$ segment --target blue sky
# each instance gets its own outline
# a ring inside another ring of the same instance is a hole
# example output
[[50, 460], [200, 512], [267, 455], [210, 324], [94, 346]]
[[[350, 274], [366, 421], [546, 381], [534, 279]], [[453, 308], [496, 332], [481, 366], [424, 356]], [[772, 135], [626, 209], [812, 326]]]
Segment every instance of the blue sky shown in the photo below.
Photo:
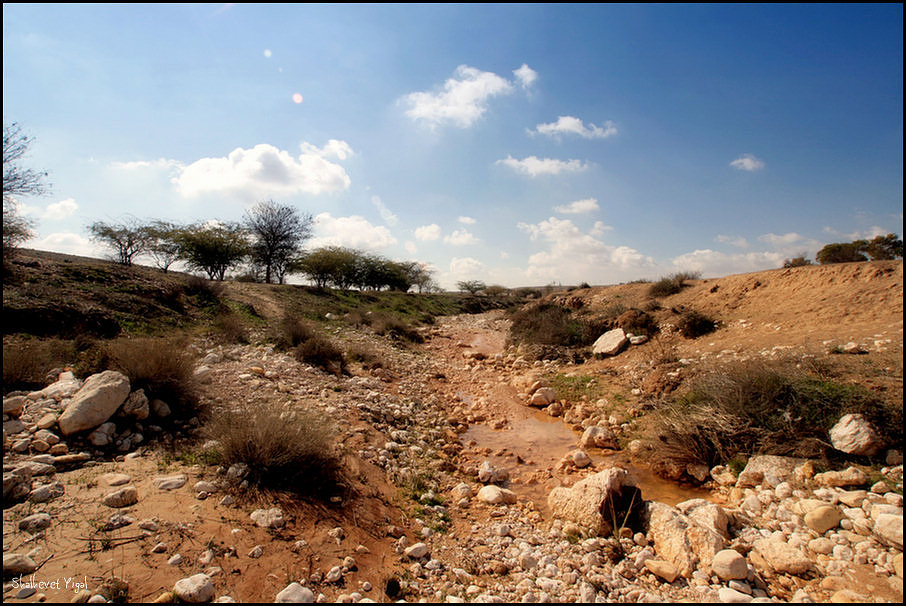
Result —
[[476, 279], [508, 286], [587, 283], [609, 284], [693, 269], [708, 277], [779, 267], [785, 257], [813, 256], [826, 243], [903, 231], [903, 5], [243, 5], [36, 5], [3, 4], [3, 122], [17, 122], [35, 139], [24, 164], [50, 172], [52, 195], [18, 201], [37, 227], [33, 248], [99, 256], [105, 253], [88, 238], [88, 224], [125, 218], [238, 221], [255, 202], [270, 198], [315, 216], [315, 236], [307, 246], [337, 244], [430, 264], [440, 285], [453, 289], [457, 280]]

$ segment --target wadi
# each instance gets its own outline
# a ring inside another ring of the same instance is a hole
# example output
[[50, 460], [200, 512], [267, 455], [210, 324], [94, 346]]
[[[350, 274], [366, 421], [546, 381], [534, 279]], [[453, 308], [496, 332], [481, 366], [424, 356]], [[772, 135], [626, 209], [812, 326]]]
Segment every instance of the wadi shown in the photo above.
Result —
[[708, 279], [683, 274], [617, 285], [478, 290], [474, 293], [411, 293], [203, 279], [178, 272], [20, 249], [3, 284], [3, 596], [5, 602], [897, 602], [903, 600], [903, 269], [902, 260], [801, 266]]

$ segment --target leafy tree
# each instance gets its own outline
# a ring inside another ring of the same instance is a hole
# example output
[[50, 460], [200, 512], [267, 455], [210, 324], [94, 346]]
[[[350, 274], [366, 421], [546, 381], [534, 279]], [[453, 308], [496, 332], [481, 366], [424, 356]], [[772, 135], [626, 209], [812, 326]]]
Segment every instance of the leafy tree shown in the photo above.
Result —
[[803, 256], [796, 257], [791, 259], [785, 259], [783, 263], [783, 268], [791, 268], [795, 267], [808, 266], [812, 264], [810, 260]]
[[428, 292], [437, 287], [432, 277], [433, 272], [426, 263], [420, 263], [414, 262], [410, 264], [409, 272], [412, 285], [416, 287], [419, 293]]
[[147, 227], [139, 222], [134, 218], [128, 218], [119, 223], [110, 224], [102, 222], [96, 222], [91, 224], [88, 229], [91, 234], [92, 239], [104, 245], [113, 250], [113, 259], [117, 262], [127, 266], [132, 265], [135, 257], [147, 251], [150, 241], [150, 237]]
[[822, 265], [826, 264], [867, 261], [868, 259], [862, 252], [867, 247], [868, 242], [864, 240], [858, 240], [850, 243], [833, 243], [825, 246], [816, 254], [816, 260]]
[[484, 290], [487, 286], [484, 282], [477, 280], [470, 280], [468, 281], [461, 281], [457, 282], [457, 286], [460, 290], [464, 292], [468, 292], [473, 295], [480, 291]]
[[903, 257], [903, 241], [898, 238], [896, 234], [890, 233], [885, 236], [878, 236], [869, 241], [864, 251], [870, 256], [872, 260], [891, 260]]
[[17, 122], [9, 124], [4, 123], [3, 138], [3, 251], [4, 259], [8, 258], [22, 242], [34, 237], [33, 222], [20, 216], [16, 196], [40, 195], [47, 194], [49, 187], [45, 181], [47, 173], [24, 168], [19, 164], [33, 140], [24, 134]]
[[302, 243], [311, 236], [311, 228], [313, 221], [311, 215], [300, 215], [296, 209], [290, 206], [280, 205], [271, 200], [258, 203], [245, 213], [245, 225], [252, 237], [251, 260], [264, 268], [265, 282], [270, 284], [272, 277], [276, 277], [279, 284], [283, 282], [289, 262], [299, 253]]
[[356, 284], [356, 278], [358, 259], [358, 253], [351, 249], [336, 246], [320, 248], [302, 255], [291, 264], [291, 270], [300, 273], [314, 282], [317, 288], [325, 288], [330, 285], [340, 288], [346, 288]]
[[246, 230], [238, 223], [224, 223], [208, 224], [197, 224], [180, 230], [176, 237], [179, 244], [181, 258], [193, 269], [204, 271], [211, 280], [223, 280], [227, 270], [241, 263], [250, 253], [250, 247]]

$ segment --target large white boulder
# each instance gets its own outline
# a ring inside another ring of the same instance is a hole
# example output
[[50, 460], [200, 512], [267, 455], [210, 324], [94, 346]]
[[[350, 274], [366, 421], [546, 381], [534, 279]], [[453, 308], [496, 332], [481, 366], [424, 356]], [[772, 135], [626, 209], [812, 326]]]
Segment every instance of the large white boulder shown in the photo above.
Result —
[[873, 456], [882, 451], [885, 445], [873, 426], [862, 414], [846, 414], [832, 427], [829, 433], [831, 442], [834, 448], [843, 452], [850, 454], [869, 456]]
[[[571, 487], [555, 487], [548, 496], [548, 504], [553, 516], [576, 523], [594, 535], [612, 532], [613, 520], [604, 517], [605, 505], [609, 502], [619, 503], [624, 489], [636, 490], [636, 484], [629, 472], [622, 468], [612, 467], [581, 480]], [[639, 496], [636, 504], [641, 506], [641, 497]], [[621, 519], [616, 523], [622, 523]]]
[[124, 402], [130, 393], [130, 383], [128, 377], [119, 372], [109, 370], [90, 376], [76, 393], [58, 420], [60, 431], [65, 435], [70, 435], [77, 432], [95, 428], [108, 420]]
[[622, 328], [616, 328], [601, 335], [595, 342], [592, 349], [593, 353], [598, 355], [609, 356], [618, 354], [628, 344], [628, 339]]
[[700, 566], [705, 567], [711, 566], [716, 554], [725, 548], [726, 544], [724, 537], [711, 528], [682, 513], [677, 509], [663, 503], [652, 501], [647, 504], [647, 512], [649, 528], [648, 534], [654, 544], [656, 552], [662, 557], [672, 562], [677, 568], [680, 575], [687, 578]]

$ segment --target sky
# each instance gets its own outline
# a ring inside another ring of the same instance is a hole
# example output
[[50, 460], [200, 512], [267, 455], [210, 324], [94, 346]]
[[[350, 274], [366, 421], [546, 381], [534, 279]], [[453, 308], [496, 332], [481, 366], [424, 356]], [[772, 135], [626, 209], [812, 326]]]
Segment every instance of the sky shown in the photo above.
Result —
[[20, 211], [34, 221], [36, 236], [25, 247], [91, 256], [107, 254], [86, 229], [95, 220], [240, 221], [253, 204], [269, 199], [314, 217], [314, 233], [305, 248], [339, 245], [428, 264], [441, 287], [455, 290], [457, 281], [477, 280], [509, 287], [554, 284], [612, 284], [694, 270], [708, 278], [780, 267], [787, 257], [813, 257], [823, 245], [903, 231], [903, 5], [637, 5], [556, 4], [454, 5], [264, 4], [66, 5], [3, 3], [3, 123], [17, 122], [33, 140], [22, 166], [47, 171], [51, 194], [19, 199]]

